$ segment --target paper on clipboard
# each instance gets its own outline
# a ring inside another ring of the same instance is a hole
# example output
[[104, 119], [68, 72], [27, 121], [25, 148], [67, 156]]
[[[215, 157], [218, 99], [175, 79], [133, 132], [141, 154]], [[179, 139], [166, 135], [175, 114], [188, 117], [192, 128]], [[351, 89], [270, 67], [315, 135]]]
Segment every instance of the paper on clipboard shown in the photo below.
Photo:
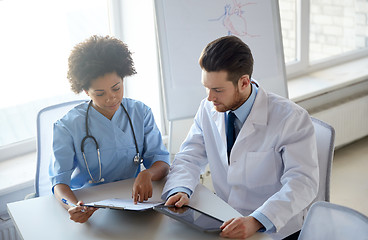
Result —
[[84, 206], [88, 206], [100, 208], [109, 208], [113, 209], [130, 210], [141, 211], [149, 209], [152, 209], [153, 207], [163, 203], [162, 201], [148, 201], [140, 203], [134, 204], [133, 200], [131, 199], [127, 199], [114, 198], [110, 199], [107, 199], [100, 201], [84, 204]]

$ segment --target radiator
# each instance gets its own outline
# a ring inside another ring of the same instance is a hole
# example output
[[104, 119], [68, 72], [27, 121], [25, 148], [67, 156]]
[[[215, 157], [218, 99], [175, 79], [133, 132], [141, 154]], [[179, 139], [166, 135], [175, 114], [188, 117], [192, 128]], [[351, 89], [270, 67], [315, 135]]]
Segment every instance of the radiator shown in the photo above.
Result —
[[12, 221], [10, 219], [6, 221], [0, 221], [0, 240], [21, 240], [21, 239], [17, 233], [17, 231], [14, 226]]
[[335, 128], [336, 135], [335, 138], [335, 148], [341, 147], [354, 141], [362, 138], [368, 135], [368, 95], [362, 97], [354, 99], [350, 99], [344, 102], [339, 103], [322, 110], [315, 112], [309, 113], [314, 117], [321, 120], [326, 122]]

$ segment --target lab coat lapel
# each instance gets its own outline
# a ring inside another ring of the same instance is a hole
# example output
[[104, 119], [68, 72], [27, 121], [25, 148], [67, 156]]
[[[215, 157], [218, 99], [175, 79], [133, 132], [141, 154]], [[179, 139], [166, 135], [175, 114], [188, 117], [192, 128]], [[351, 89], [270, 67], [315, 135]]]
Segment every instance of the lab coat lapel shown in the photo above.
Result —
[[257, 95], [250, 113], [238, 135], [234, 144], [234, 147], [245, 138], [251, 135], [255, 130], [255, 125], [267, 126], [268, 104], [267, 99], [267, 93], [260, 87], [259, 87]]
[[226, 146], [226, 142], [225, 119], [225, 113], [219, 112], [212, 108], [211, 110], [212, 118], [215, 123], [217, 127], [217, 129], [221, 137], [221, 139], [224, 145]]
[[214, 121], [221, 138], [221, 140], [217, 141], [216, 139], [216, 141], [218, 145], [217, 149], [219, 156], [219, 158], [224, 168], [224, 169], [228, 169], [228, 158], [226, 148], [227, 150], [226, 137], [225, 117], [225, 113], [221, 112], [217, 112], [213, 107], [211, 111], [213, 121]]

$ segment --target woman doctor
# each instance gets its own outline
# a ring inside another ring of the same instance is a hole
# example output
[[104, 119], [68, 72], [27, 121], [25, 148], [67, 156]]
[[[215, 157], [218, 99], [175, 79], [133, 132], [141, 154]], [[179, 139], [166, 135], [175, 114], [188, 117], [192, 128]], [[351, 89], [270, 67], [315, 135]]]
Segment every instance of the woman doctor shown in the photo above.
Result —
[[[92, 36], [85, 41], [75, 46], [69, 58], [68, 78], [72, 89], [75, 93], [85, 92], [91, 99], [89, 102], [83, 103], [70, 110], [66, 115], [54, 124], [53, 157], [50, 166], [50, 176], [55, 197], [69, 213], [72, 221], [85, 223], [97, 208], [82, 207], [83, 202], [77, 199], [72, 190], [79, 188], [136, 177], [132, 191], [132, 198], [135, 203], [145, 201], [152, 196], [152, 181], [159, 180], [166, 176], [169, 170], [169, 155], [162, 142], [161, 134], [156, 125], [150, 108], [141, 102], [133, 99], [123, 98], [123, 78], [136, 74], [130, 52], [125, 44], [119, 40], [111, 37]], [[146, 169], [141, 172], [140, 167], [141, 161]], [[68, 200], [67, 205], [62, 199]]]

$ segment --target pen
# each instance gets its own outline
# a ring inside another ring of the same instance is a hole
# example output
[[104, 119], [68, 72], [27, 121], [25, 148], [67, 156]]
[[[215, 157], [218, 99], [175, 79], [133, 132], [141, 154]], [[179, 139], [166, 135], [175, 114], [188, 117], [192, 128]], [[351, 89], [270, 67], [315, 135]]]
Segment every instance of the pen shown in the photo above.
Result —
[[67, 205], [74, 207], [76, 207], [78, 206], [72, 203], [69, 203], [66, 199], [62, 198], [62, 202]]
[[[72, 203], [70, 203], [65, 199], [63, 198], [61, 199], [64, 204], [74, 207], [78, 207], [78, 206]], [[85, 212], [84, 208], [83, 210], [82, 208], [81, 212]]]

